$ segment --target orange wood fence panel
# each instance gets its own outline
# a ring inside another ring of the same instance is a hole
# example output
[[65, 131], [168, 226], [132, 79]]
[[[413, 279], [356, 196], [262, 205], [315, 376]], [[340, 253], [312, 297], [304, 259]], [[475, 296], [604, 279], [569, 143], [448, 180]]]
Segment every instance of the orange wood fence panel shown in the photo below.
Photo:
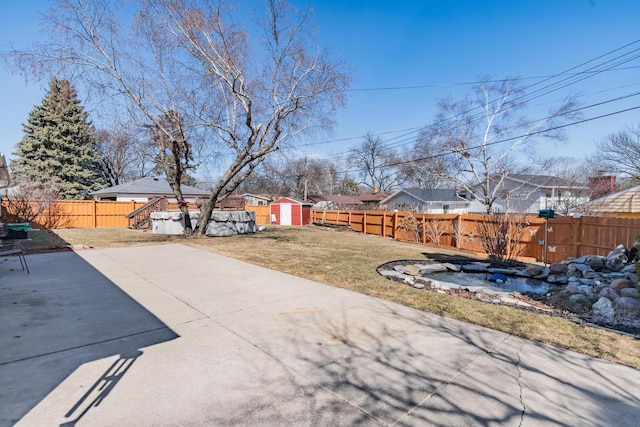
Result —
[[[33, 227], [42, 228], [85, 228], [108, 227], [128, 227], [128, 221], [125, 215], [142, 206], [146, 202], [129, 202], [82, 200], [61, 200], [55, 202], [41, 212], [31, 223]], [[255, 211], [257, 219], [256, 223], [260, 225], [270, 225], [269, 214], [269, 206], [245, 206], [246, 210]], [[15, 217], [11, 215], [15, 210], [7, 199], [3, 199], [1, 221], [7, 223], [16, 221]], [[31, 207], [32, 211], [36, 212], [40, 210], [38, 202], [27, 202]], [[179, 210], [179, 204], [170, 202], [167, 206], [168, 210]], [[189, 210], [197, 210], [196, 204], [189, 204]]]
[[[602, 217], [556, 217], [547, 221], [533, 216], [526, 216], [526, 225], [517, 250], [518, 255], [540, 261], [554, 262], [590, 254], [606, 256], [612, 249], [620, 244], [631, 247], [640, 235], [640, 218]], [[487, 219], [481, 214], [446, 215], [434, 214], [413, 214], [404, 212], [312, 210], [312, 222], [329, 224], [348, 225], [355, 231], [379, 235], [401, 240], [461, 249], [482, 253], [483, 249], [477, 237], [479, 224]], [[415, 221], [420, 227], [418, 234], [409, 227], [403, 227], [408, 221]], [[438, 243], [431, 240], [435, 237], [439, 237]]]

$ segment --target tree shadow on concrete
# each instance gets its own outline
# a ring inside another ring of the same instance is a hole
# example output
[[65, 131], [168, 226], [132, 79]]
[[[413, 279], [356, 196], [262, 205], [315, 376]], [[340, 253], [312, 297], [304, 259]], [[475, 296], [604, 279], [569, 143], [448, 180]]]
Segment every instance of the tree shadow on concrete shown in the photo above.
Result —
[[[636, 393], [640, 372], [630, 368], [514, 337], [498, 332], [377, 300], [370, 300], [361, 306], [349, 304], [324, 310], [310, 299], [299, 304], [296, 319], [283, 319], [290, 324], [278, 329], [290, 332], [279, 341], [266, 330], [263, 337], [247, 335], [248, 339], [292, 372], [288, 377], [291, 384], [305, 400], [305, 411], [314, 415], [304, 419], [305, 424], [338, 425], [430, 425], [439, 426], [462, 425], [593, 425], [636, 425], [640, 415], [640, 401]], [[268, 424], [276, 409], [267, 406], [254, 408], [253, 419]], [[214, 419], [215, 424], [232, 425], [243, 421], [239, 419]], [[352, 409], [347, 418], [344, 412]]]
[[72, 418], [67, 425], [73, 425], [89, 411], [101, 403], [142, 353], [142, 348], [177, 338], [177, 334], [74, 252], [28, 255], [31, 275], [24, 274], [20, 271], [4, 272], [0, 278], [0, 354], [0, 426], [16, 424], [73, 373], [89, 362], [119, 355], [117, 371], [108, 371], [94, 384], [93, 391], [99, 393], [88, 406], [84, 406], [93, 395], [86, 395], [70, 408], [65, 418]]

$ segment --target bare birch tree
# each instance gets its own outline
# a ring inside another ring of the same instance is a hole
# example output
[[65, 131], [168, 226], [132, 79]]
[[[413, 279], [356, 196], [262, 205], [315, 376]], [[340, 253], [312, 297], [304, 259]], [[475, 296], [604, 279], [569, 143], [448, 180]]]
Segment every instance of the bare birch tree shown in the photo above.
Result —
[[426, 127], [415, 147], [416, 152], [427, 152], [447, 156], [450, 166], [442, 170], [445, 178], [451, 181], [483, 204], [487, 213], [492, 212], [497, 199], [510, 196], [505, 193], [505, 178], [517, 168], [519, 173], [530, 173], [526, 167], [519, 166], [516, 159], [518, 154], [531, 156], [535, 151], [535, 141], [542, 139], [562, 140], [565, 135], [558, 126], [578, 117], [575, 101], [571, 98], [552, 108], [543, 119], [531, 121], [521, 115], [526, 107], [526, 93], [517, 79], [505, 79], [500, 81], [484, 82], [474, 87], [471, 94], [461, 100], [444, 99], [439, 102], [439, 112], [431, 124]]
[[[22, 51], [11, 52], [7, 57], [10, 63], [31, 74], [42, 75], [53, 71], [64, 72], [92, 89], [101, 101], [113, 100], [113, 104], [128, 108], [141, 126], [151, 123], [170, 139], [172, 131], [163, 124], [162, 117], [171, 110], [177, 112], [183, 121], [183, 131], [188, 134], [198, 156], [209, 156], [219, 173], [208, 202], [202, 206], [195, 233], [203, 235], [215, 204], [233, 192], [269, 154], [306, 132], [328, 127], [335, 109], [342, 105], [349, 78], [342, 63], [335, 61], [317, 45], [310, 13], [300, 13], [282, 0], [266, 1], [266, 12], [255, 27], [244, 27], [235, 22], [233, 9], [224, 0], [201, 2], [194, 0], [140, 0], [121, 9], [118, 2], [106, 0], [58, 0], [45, 19], [51, 42]], [[135, 13], [130, 16], [127, 11], [134, 9]]]

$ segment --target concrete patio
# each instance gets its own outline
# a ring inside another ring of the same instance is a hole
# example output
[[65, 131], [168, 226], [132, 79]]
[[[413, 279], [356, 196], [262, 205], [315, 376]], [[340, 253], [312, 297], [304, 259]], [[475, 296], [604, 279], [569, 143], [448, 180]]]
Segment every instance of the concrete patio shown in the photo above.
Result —
[[476, 425], [541, 426], [547, 425], [614, 426], [637, 426], [640, 418], [640, 374], [638, 370], [537, 343], [270, 270], [183, 245], [154, 246], [28, 255], [31, 274], [21, 271], [17, 258], [8, 258], [0, 263], [0, 426], [59, 426], [326, 425]]

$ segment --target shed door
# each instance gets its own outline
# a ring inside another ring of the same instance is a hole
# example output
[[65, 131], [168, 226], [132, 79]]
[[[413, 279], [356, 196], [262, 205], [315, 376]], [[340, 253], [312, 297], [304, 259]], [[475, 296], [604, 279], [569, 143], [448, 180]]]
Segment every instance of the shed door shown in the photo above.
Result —
[[292, 225], [292, 205], [288, 203], [281, 203], [280, 206], [280, 225]]

